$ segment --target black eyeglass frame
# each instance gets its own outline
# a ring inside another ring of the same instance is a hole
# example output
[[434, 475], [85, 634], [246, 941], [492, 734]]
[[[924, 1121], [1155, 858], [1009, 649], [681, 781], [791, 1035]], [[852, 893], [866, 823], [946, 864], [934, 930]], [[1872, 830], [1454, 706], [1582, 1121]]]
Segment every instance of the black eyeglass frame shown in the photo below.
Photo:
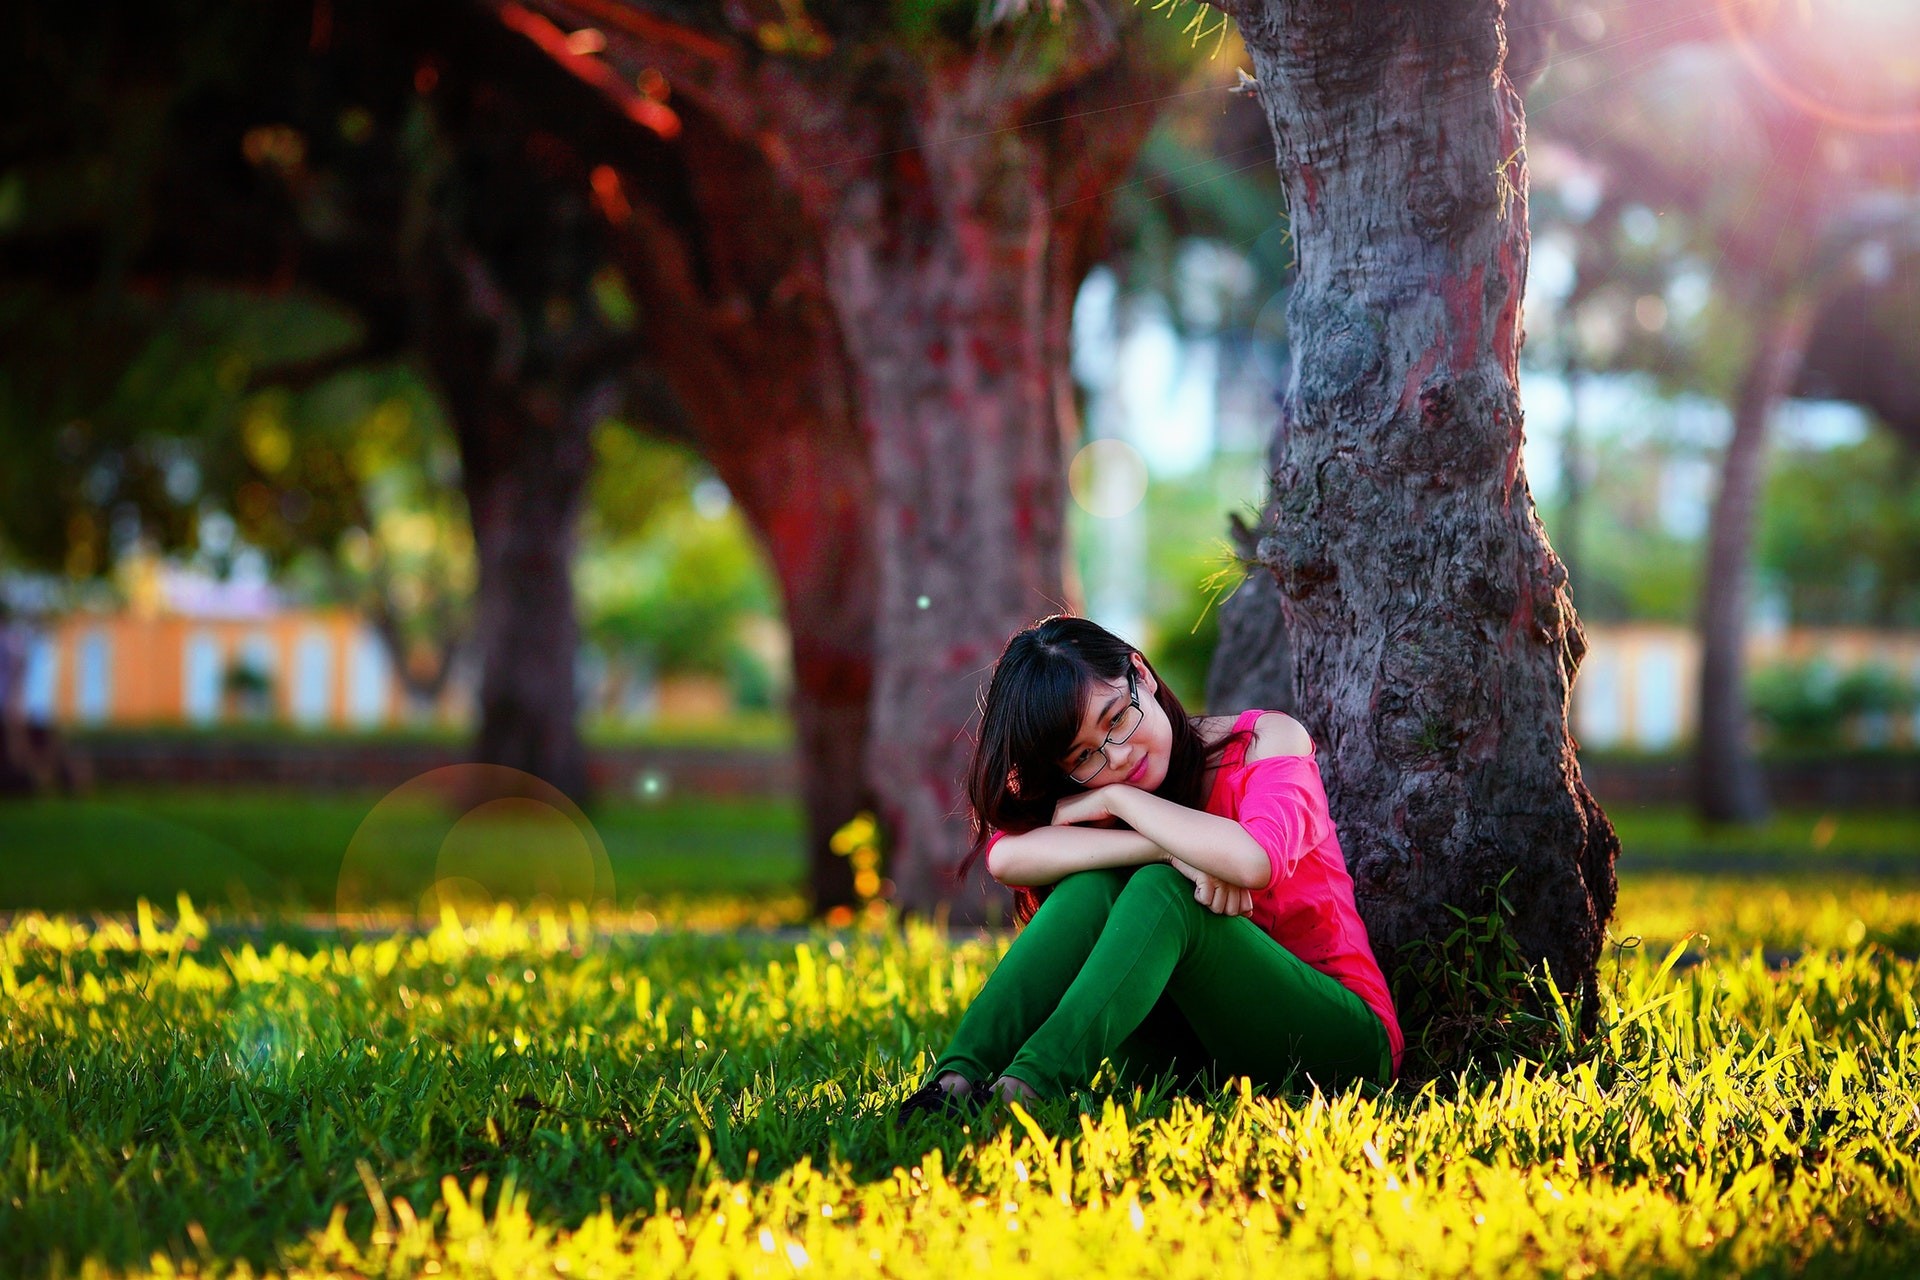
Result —
[[1062, 769], [1071, 782], [1083, 787], [1106, 768], [1111, 767], [1111, 760], [1106, 755], [1106, 749], [1110, 746], [1122, 745], [1133, 736], [1144, 721], [1144, 711], [1139, 697], [1136, 672], [1130, 664], [1127, 673], [1130, 709], [1135, 714], [1133, 724], [1117, 739], [1108, 734], [1087, 758], [1089, 763], [1097, 756], [1101, 762], [1100, 766], [1087, 773], [1085, 778], [1077, 777], [1071, 770]]

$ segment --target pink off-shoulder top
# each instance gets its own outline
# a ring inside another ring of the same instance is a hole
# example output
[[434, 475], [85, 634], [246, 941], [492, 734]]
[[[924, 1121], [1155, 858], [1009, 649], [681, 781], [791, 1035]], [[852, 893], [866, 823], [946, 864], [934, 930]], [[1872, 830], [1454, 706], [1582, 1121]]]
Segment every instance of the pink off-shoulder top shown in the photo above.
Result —
[[1273, 872], [1267, 884], [1254, 892], [1251, 920], [1294, 955], [1355, 993], [1381, 1020], [1389, 1040], [1395, 1074], [1400, 1068], [1405, 1045], [1389, 990], [1357, 908], [1353, 886], [1333, 823], [1314, 748], [1305, 755], [1271, 756], [1248, 762], [1245, 758], [1255, 723], [1265, 711], [1246, 710], [1235, 720], [1232, 731], [1248, 735], [1230, 745], [1215, 776], [1205, 806], [1207, 812], [1239, 822], [1266, 852]]

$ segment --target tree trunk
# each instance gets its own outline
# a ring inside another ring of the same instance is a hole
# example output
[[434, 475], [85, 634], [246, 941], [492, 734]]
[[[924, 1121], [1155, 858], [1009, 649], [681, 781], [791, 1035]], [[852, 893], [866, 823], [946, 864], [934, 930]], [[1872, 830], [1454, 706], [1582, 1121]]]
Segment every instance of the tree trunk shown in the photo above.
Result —
[[[843, 806], [852, 792], [843, 761], [858, 736], [848, 696], [871, 678], [861, 778], [882, 820], [898, 902], [931, 912], [954, 892], [950, 874], [970, 844], [960, 784], [970, 750], [969, 729], [987, 670], [1012, 631], [1063, 605], [1065, 441], [1077, 433], [1067, 362], [1071, 302], [1104, 233], [1106, 207], [1150, 123], [1157, 82], [1126, 61], [1110, 14], [1094, 5], [1061, 60], [1028, 55], [995, 32], [970, 51], [941, 54], [930, 63], [768, 59], [708, 27], [696, 31], [598, 4], [550, 2], [573, 25], [601, 25], [622, 84], [664, 76], [683, 128], [674, 147], [681, 176], [634, 183], [636, 275], [655, 278], [665, 333], [690, 314], [706, 334], [733, 332], [741, 358], [670, 372], [709, 453], [765, 530], [784, 520], [838, 561], [797, 559], [781, 570], [795, 630], [803, 746], [825, 753], [810, 763], [810, 803]], [[804, 432], [850, 425], [867, 462], [842, 468], [849, 509], [867, 513], [866, 558], [857, 559], [850, 524], [827, 536], [780, 495], [738, 478], [759, 452], [798, 457], [782, 432]], [[752, 332], [770, 317], [804, 340], [786, 352]], [[802, 651], [802, 636], [839, 581], [818, 650]], [[811, 815], [816, 838], [839, 823]], [[970, 899], [956, 918], [992, 910]], [[856, 608], [872, 630], [854, 637]], [[777, 566], [782, 536], [768, 532]]]
[[[843, 417], [827, 422], [831, 405], [818, 403], [774, 417], [782, 431], [772, 438], [712, 439], [707, 452], [761, 536], [780, 584], [792, 643], [794, 686], [790, 703], [808, 830], [808, 885], [815, 914], [855, 902], [851, 863], [829, 847], [834, 832], [874, 802], [864, 769], [872, 686], [875, 577], [870, 467], [854, 424]], [[782, 385], [760, 386], [777, 364], [742, 379], [763, 406], [808, 379], [791, 377]]]
[[[924, 910], [947, 894], [939, 875], [955, 865], [969, 743], [964, 731], [974, 714], [980, 679], [1006, 637], [1063, 599], [1063, 425], [1056, 411], [1049, 362], [1057, 354], [1065, 300], [1050, 295], [1046, 278], [1047, 199], [1018, 142], [991, 136], [927, 148], [926, 220], [914, 229], [887, 226], [885, 192], [867, 193], [868, 215], [835, 236], [831, 282], [861, 374], [862, 393], [874, 431], [879, 529], [878, 654], [867, 764], [893, 844], [900, 900]], [[927, 133], [962, 135], [973, 121], [931, 121]]]
[[474, 617], [475, 651], [481, 656], [476, 759], [527, 771], [579, 801], [588, 797], [586, 758], [576, 719], [575, 661], [580, 635], [574, 604], [572, 566], [591, 455], [591, 429], [598, 416], [556, 404], [536, 416], [504, 410], [456, 416], [479, 570]]
[[1300, 716], [1318, 741], [1335, 817], [1376, 951], [1391, 975], [1407, 945], [1440, 940], [1457, 924], [1447, 905], [1483, 915], [1508, 872], [1512, 935], [1528, 958], [1548, 961], [1562, 989], [1591, 991], [1613, 897], [1616, 837], [1582, 780], [1567, 728], [1568, 688], [1585, 649], [1558, 563], [1537, 520], [1522, 471], [1517, 366], [1528, 243], [1523, 111], [1507, 72], [1501, 7], [1497, 0], [1443, 0], [1365, 5], [1269, 0], [1236, 8], [1277, 145], [1299, 264], [1288, 312], [1294, 363], [1276, 446], [1272, 533], [1260, 546], [1282, 586]]
[[1065, 606], [1065, 470], [1079, 427], [1067, 376], [1071, 308], [1103, 224], [1106, 190], [1128, 166], [1149, 118], [1143, 111], [1106, 117], [1092, 135], [1075, 124], [1053, 131], [1007, 129], [998, 69], [984, 59], [971, 63], [916, 104], [913, 178], [873, 174], [849, 190], [830, 240], [828, 280], [860, 378], [859, 387], [872, 433], [880, 563], [875, 684], [867, 766], [891, 843], [899, 901], [919, 911], [944, 903], [957, 920], [992, 914], [994, 900], [952, 878], [970, 842], [961, 783], [971, 754], [971, 731], [987, 672], [1011, 633]]
[[1734, 407], [1733, 432], [1723, 457], [1720, 488], [1711, 511], [1708, 554], [1702, 594], [1699, 724], [1695, 762], [1696, 798], [1701, 818], [1718, 823], [1758, 823], [1768, 812], [1764, 783], [1752, 740], [1744, 678], [1744, 654], [1754, 532], [1764, 471], [1767, 424], [1777, 403], [1796, 379], [1805, 349], [1812, 309], [1803, 301], [1784, 296], [1759, 309], [1761, 324], [1752, 358], [1740, 382]]
[[[806, 812], [809, 895], [815, 914], [855, 903], [851, 864], [829, 847], [833, 833], [874, 802], [864, 769], [872, 682], [876, 563], [870, 462], [848, 362], [822, 291], [818, 245], [791, 233], [806, 215], [760, 155], [716, 131], [710, 118], [684, 107], [685, 132], [679, 157], [661, 157], [633, 183], [634, 202], [617, 206], [616, 243], [622, 267], [644, 314], [653, 318], [653, 359], [682, 417], [687, 440], [716, 468], [761, 540], [781, 592], [792, 648], [794, 683], [790, 705]], [[692, 206], [707, 212], [697, 225], [674, 215]]]

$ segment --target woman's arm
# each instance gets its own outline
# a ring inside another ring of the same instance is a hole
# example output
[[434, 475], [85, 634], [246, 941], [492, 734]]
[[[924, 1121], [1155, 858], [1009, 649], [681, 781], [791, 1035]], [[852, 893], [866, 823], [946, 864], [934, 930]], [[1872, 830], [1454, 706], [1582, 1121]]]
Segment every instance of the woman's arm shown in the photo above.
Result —
[[1053, 826], [1040, 831], [1107, 830], [1098, 826], [1069, 825], [1120, 821], [1157, 849], [1231, 886], [1255, 890], [1262, 889], [1272, 880], [1273, 868], [1265, 850], [1238, 822], [1184, 806], [1122, 783], [1072, 794], [1056, 806]]
[[1238, 821], [1184, 806], [1154, 794], [1123, 785], [1101, 788], [1102, 793], [1113, 792], [1104, 805], [1108, 812], [1172, 856], [1226, 884], [1250, 890], [1263, 890], [1273, 877], [1273, 867], [1266, 851]]
[[[1056, 807], [1055, 821], [1087, 822], [1117, 819], [1150, 838], [1175, 860], [1236, 888], [1259, 893], [1296, 862], [1305, 830], [1266, 831], [1272, 821], [1260, 827], [1267, 839], [1257, 837], [1246, 821], [1249, 816], [1245, 803], [1238, 821], [1187, 807], [1148, 792], [1118, 784], [1070, 797]], [[1283, 712], [1261, 714], [1244, 759], [1250, 764], [1274, 757], [1308, 756], [1314, 748], [1303, 726]], [[1277, 840], [1292, 851], [1291, 856], [1276, 856], [1270, 847]]]
[[1108, 867], [1134, 866], [1167, 860], [1167, 851], [1138, 831], [1117, 827], [1051, 825], [1020, 834], [1001, 836], [989, 849], [986, 856], [988, 873], [1003, 884], [1029, 887], [1052, 884], [1076, 871]]

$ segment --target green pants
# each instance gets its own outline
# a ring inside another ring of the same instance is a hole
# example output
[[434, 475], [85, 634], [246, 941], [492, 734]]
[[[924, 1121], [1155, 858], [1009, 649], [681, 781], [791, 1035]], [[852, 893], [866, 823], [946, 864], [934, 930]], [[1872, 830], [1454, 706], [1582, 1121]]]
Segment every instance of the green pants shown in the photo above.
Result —
[[1167, 864], [1077, 872], [1055, 885], [968, 1009], [934, 1074], [952, 1070], [981, 1085], [1006, 1074], [1051, 1097], [1090, 1083], [1104, 1059], [1131, 1085], [1171, 1073], [1182, 1082], [1247, 1075], [1260, 1087], [1306, 1087], [1309, 1080], [1331, 1090], [1357, 1078], [1385, 1084], [1391, 1075], [1390, 1047], [1380, 1019], [1354, 993], [1293, 955], [1247, 918], [1216, 915], [1195, 901], [1191, 881]]

